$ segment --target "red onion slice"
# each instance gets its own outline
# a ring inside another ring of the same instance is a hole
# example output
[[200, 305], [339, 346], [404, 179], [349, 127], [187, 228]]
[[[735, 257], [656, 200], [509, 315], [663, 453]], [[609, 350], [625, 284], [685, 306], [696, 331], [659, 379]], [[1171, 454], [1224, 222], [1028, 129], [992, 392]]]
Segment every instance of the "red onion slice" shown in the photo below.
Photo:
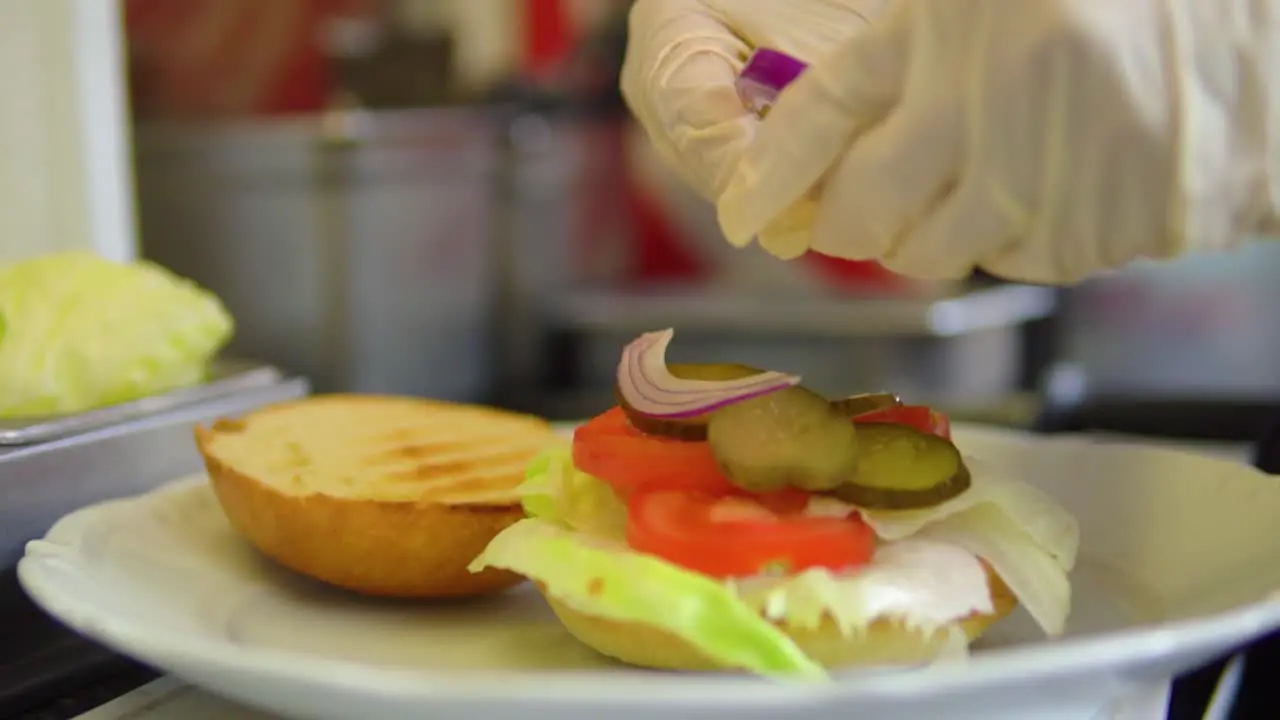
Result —
[[730, 404], [797, 385], [802, 380], [799, 376], [770, 371], [738, 379], [723, 381], [685, 379], [674, 376], [668, 369], [665, 353], [674, 335], [672, 328], [641, 335], [624, 349], [617, 373], [617, 384], [624, 401], [634, 411], [654, 417], [669, 418], [695, 417]]
[[746, 106], [758, 115], [764, 115], [775, 102], [782, 89], [795, 80], [807, 67], [805, 63], [784, 53], [762, 47], [753, 52], [735, 83], [736, 90]]

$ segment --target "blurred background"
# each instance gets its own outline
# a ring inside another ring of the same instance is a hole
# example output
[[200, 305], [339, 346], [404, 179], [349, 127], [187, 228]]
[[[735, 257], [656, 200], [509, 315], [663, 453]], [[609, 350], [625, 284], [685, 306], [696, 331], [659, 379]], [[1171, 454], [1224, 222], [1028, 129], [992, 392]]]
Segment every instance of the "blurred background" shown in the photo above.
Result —
[[[33, 72], [0, 80], [10, 110], [0, 115], [7, 170], [0, 170], [0, 190], [20, 199], [0, 226], [0, 261], [85, 242], [113, 255], [151, 258], [219, 293], [239, 321], [233, 352], [310, 376], [317, 389], [409, 393], [503, 405], [563, 418], [588, 415], [612, 400], [612, 371], [621, 345], [642, 330], [674, 326], [676, 360], [739, 362], [803, 373], [810, 385], [833, 394], [887, 389], [964, 417], [1024, 426], [1035, 422], [1082, 423], [1080, 407], [1115, 417], [1123, 429], [1232, 437], [1254, 431], [1264, 406], [1280, 401], [1280, 244], [1263, 244], [1236, 255], [1127, 270], [1067, 291], [1007, 284], [984, 276], [947, 284], [911, 282], [870, 265], [810, 257], [782, 264], [753, 249], [734, 251], [719, 237], [713, 210], [662, 167], [620, 100], [616, 79], [625, 44], [627, 0], [121, 0], [119, 4], [61, 0], [0, 27], [0, 59]], [[50, 118], [80, 117], [65, 128]]]

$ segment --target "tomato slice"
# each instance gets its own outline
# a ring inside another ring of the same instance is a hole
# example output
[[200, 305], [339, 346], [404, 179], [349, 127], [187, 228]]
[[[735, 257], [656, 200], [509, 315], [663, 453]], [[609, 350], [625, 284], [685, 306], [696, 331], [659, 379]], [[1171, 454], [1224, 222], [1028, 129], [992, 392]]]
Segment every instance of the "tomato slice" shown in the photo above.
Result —
[[900, 406], [876, 411], [857, 416], [853, 419], [855, 423], [862, 422], [874, 422], [906, 425], [926, 433], [949, 439], [950, 435], [950, 422], [947, 416], [926, 406]]
[[739, 492], [721, 473], [708, 443], [683, 441], [647, 435], [632, 427], [621, 408], [615, 407], [580, 426], [575, 430], [572, 448], [573, 461], [576, 468], [609, 484], [623, 497], [642, 489], [692, 490], [722, 494]]
[[632, 549], [654, 555], [681, 566], [717, 578], [753, 576], [777, 567], [792, 573], [815, 567], [838, 569], [869, 563], [875, 551], [875, 532], [855, 514], [847, 518], [809, 517], [791, 513], [780, 513], [744, 495], [720, 495], [692, 492], [652, 491], [634, 494], [629, 503], [627, 538]]
[[707, 443], [682, 441], [648, 435], [633, 427], [620, 408], [613, 408], [575, 430], [572, 452], [575, 467], [610, 484], [618, 494], [626, 497], [639, 490], [680, 490], [749, 497], [777, 513], [794, 513], [802, 511], [809, 503], [810, 493], [793, 487], [765, 494], [749, 493], [734, 485], [723, 475]]

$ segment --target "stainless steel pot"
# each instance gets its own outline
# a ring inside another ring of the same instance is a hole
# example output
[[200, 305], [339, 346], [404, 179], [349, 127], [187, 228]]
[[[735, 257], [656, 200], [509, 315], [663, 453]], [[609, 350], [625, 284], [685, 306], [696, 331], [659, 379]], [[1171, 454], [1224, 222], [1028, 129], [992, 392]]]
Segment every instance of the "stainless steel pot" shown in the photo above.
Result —
[[458, 400], [479, 400], [488, 392], [492, 371], [492, 320], [496, 291], [493, 221], [501, 132], [498, 114], [482, 107], [385, 113], [350, 111], [311, 117], [211, 126], [143, 126], [137, 131], [137, 167], [144, 254], [220, 294], [240, 325], [233, 349], [309, 376], [318, 389], [419, 394]]

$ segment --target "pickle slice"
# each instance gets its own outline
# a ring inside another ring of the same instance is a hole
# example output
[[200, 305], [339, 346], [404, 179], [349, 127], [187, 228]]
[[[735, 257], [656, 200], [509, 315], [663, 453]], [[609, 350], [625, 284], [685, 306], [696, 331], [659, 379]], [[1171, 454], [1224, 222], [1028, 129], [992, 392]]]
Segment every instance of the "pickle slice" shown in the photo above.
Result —
[[902, 400], [892, 393], [865, 393], [830, 402], [832, 406], [849, 419], [862, 415], [903, 405]]
[[723, 407], [711, 415], [707, 428], [707, 439], [721, 470], [732, 483], [750, 492], [771, 492], [790, 486], [812, 491], [830, 490], [848, 481], [858, 468], [859, 460], [858, 432], [848, 418], [834, 409], [826, 398], [803, 387], [796, 386]]
[[948, 439], [921, 432], [909, 426], [886, 423], [850, 423], [857, 428], [860, 450], [860, 461], [856, 472], [829, 493], [846, 502], [870, 509], [896, 510], [917, 509], [938, 505], [959, 495], [969, 488], [972, 479], [958, 449]]
[[668, 371], [674, 376], [681, 379], [690, 380], [723, 381], [735, 380], [767, 372], [761, 369], [739, 364], [689, 364], [677, 363], [668, 365]]
[[[692, 442], [704, 441], [707, 437], [707, 422], [710, 414], [678, 419], [653, 417], [635, 410], [628, 405], [615, 384], [615, 397], [633, 427], [645, 434]], [[736, 380], [765, 372], [753, 367], [735, 364], [668, 364], [668, 371], [677, 378], [691, 380], [723, 381]]]

